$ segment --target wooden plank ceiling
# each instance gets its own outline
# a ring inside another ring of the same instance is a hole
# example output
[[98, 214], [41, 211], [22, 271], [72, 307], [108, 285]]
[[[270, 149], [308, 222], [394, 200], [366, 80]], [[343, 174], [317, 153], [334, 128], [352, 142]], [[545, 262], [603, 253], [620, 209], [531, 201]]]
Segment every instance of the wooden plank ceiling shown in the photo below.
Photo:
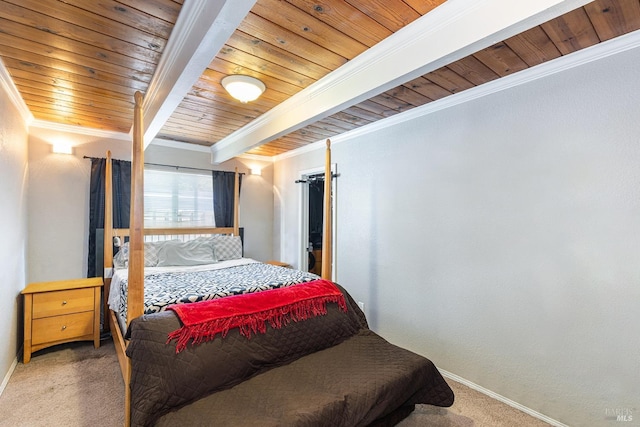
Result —
[[35, 118], [62, 124], [75, 125], [119, 132], [129, 132], [132, 123], [133, 95], [137, 90], [146, 91], [181, 7], [181, 3], [168, 0], [137, 0], [124, 3], [106, 0], [95, 1], [75, 0], [15, 0], [0, 2], [0, 56], [23, 99]]
[[[131, 129], [134, 92], [147, 90], [182, 6], [183, 0], [64, 0], [1, 0], [0, 5], [0, 57], [28, 108], [37, 120], [126, 133]], [[440, 0], [259, 0], [161, 129], [158, 138], [206, 146], [214, 144], [444, 2]], [[582, 7], [357, 104], [254, 149], [249, 153], [269, 156], [280, 154], [408, 110], [613, 38], [640, 28], [640, 0], [597, 0]], [[244, 105], [233, 99], [221, 87], [220, 80], [228, 74], [247, 74], [261, 79], [267, 86], [265, 93], [256, 101]]]

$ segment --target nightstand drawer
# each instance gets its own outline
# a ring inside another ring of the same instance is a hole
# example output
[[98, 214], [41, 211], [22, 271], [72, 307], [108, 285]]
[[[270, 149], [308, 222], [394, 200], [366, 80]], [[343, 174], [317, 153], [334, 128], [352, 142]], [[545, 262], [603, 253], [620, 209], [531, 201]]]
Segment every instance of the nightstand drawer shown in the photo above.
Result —
[[86, 311], [92, 311], [94, 308], [94, 288], [79, 289], [56, 291], [33, 294], [33, 317], [34, 319], [65, 314], [76, 313]]
[[93, 311], [44, 318], [33, 320], [32, 344], [35, 345], [55, 341], [70, 340], [75, 338], [93, 334], [94, 332], [94, 315]]

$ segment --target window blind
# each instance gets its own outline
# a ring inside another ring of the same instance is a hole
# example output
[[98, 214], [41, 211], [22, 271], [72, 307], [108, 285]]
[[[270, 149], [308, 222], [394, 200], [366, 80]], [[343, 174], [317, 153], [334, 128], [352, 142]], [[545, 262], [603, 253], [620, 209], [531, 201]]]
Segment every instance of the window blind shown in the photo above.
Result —
[[150, 228], [197, 227], [207, 226], [214, 227], [215, 223], [213, 208], [213, 195], [211, 175], [151, 169], [145, 169], [144, 175], [145, 185], [144, 193], [145, 227]]

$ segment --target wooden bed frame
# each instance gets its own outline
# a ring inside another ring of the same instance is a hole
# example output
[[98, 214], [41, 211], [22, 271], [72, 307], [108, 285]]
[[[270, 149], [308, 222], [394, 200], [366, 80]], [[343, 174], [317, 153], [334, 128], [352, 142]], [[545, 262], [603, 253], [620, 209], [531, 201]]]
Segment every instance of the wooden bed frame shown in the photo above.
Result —
[[[237, 168], [236, 172], [234, 194], [234, 223], [232, 227], [144, 229], [144, 150], [143, 137], [144, 133], [142, 107], [143, 95], [136, 91], [133, 129], [132, 150], [130, 229], [113, 229], [112, 176], [111, 153], [107, 152], [105, 183], [104, 267], [105, 271], [104, 302], [104, 314], [108, 313], [109, 322], [104, 322], [105, 330], [111, 330], [125, 385], [125, 426], [130, 426], [130, 385], [131, 363], [125, 352], [127, 343], [120, 328], [116, 313], [109, 309], [108, 301], [113, 265], [113, 238], [117, 236], [124, 240], [128, 235], [129, 243], [127, 325], [135, 318], [143, 315], [144, 295], [144, 248], [145, 236], [166, 236], [228, 234], [239, 236], [238, 208], [239, 202], [239, 180]], [[325, 163], [323, 245], [323, 258], [330, 260], [322, 264], [321, 277], [332, 280], [332, 260], [331, 187], [332, 176], [330, 140], [327, 140]]]

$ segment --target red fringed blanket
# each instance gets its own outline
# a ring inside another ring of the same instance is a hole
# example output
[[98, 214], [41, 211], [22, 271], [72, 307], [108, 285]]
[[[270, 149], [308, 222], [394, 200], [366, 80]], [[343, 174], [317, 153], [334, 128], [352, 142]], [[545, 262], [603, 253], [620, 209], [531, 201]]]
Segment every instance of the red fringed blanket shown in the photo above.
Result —
[[280, 328], [292, 321], [299, 321], [327, 313], [326, 302], [336, 302], [343, 311], [347, 310], [346, 302], [343, 294], [331, 281], [320, 279], [287, 287], [193, 303], [172, 305], [166, 308], [175, 312], [183, 324], [181, 328], [169, 334], [167, 343], [176, 338], [176, 353], [185, 349], [190, 339], [194, 345], [213, 339], [218, 332], [224, 337], [231, 328], [239, 328], [240, 333], [248, 338], [257, 332], [266, 333], [267, 322], [274, 328]]

